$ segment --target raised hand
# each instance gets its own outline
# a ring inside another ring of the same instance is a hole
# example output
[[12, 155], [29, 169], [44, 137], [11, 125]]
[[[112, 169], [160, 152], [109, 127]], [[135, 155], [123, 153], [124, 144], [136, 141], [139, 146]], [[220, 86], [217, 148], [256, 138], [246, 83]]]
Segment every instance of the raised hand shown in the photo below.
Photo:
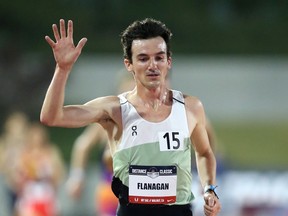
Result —
[[62, 19], [60, 19], [60, 34], [56, 24], [52, 24], [52, 28], [54, 35], [55, 39], [55, 43], [49, 36], [45, 36], [45, 39], [51, 47], [52, 48], [55, 60], [59, 68], [64, 70], [66, 71], [70, 71], [73, 65], [76, 61], [81, 53], [82, 49], [86, 43], [87, 42], [87, 38], [82, 38], [79, 42], [75, 48], [73, 37], [73, 24], [72, 20], [69, 20], [68, 23], [67, 32], [65, 26], [65, 21]]

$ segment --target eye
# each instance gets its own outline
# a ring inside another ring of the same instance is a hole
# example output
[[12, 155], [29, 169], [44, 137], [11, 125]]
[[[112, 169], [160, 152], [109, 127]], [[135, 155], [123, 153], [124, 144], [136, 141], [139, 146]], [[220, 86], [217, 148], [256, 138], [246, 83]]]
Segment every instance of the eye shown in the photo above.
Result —
[[164, 56], [160, 55], [161, 56], [156, 56], [155, 59], [157, 61], [162, 61], [166, 58]]
[[146, 57], [140, 57], [137, 59], [141, 62], [145, 62], [148, 61], [148, 58]]

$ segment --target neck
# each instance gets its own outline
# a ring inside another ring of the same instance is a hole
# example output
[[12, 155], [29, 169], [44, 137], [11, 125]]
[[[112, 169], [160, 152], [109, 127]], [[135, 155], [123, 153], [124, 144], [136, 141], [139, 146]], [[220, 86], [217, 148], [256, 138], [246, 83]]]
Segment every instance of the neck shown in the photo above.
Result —
[[165, 105], [168, 101], [168, 96], [169, 90], [165, 88], [166, 89], [155, 91], [156, 90], [150, 91], [142, 97], [140, 97], [142, 102], [146, 108], [151, 108], [156, 111], [163, 105]]

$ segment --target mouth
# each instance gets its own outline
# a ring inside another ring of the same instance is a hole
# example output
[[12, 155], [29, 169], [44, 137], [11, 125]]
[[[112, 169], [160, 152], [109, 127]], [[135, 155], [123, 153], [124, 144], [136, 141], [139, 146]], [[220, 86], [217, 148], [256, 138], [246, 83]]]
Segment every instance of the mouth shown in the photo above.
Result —
[[147, 73], [146, 76], [151, 77], [156, 77], [160, 76], [160, 73], [155, 71], [153, 72], [152, 73], [151, 71]]
[[147, 76], [152, 77], [156, 77], [160, 75], [158, 74], [148, 74]]

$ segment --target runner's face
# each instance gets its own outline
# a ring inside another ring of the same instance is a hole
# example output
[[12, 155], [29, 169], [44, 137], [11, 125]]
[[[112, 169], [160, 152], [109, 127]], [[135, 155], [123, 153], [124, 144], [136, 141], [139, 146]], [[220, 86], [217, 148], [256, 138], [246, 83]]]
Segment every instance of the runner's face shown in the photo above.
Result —
[[132, 63], [127, 60], [124, 61], [126, 66], [128, 70], [134, 72], [136, 81], [138, 85], [141, 85], [149, 89], [156, 88], [165, 83], [165, 78], [168, 72], [171, 67], [171, 58], [167, 58], [167, 47], [165, 42], [162, 37], [157, 37], [149, 39], [138, 39], [133, 41], [132, 46]]

